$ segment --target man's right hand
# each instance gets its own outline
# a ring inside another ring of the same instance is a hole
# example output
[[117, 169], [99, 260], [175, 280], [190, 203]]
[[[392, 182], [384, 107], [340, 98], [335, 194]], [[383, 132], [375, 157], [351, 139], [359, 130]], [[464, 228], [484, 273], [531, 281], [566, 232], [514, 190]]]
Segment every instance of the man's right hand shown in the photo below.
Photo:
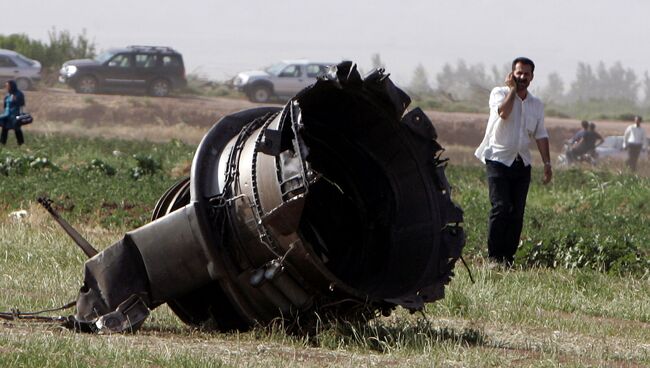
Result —
[[510, 72], [507, 76], [505, 80], [505, 85], [508, 87], [512, 90], [516, 90], [517, 86], [517, 85], [516, 81], [512, 72]]

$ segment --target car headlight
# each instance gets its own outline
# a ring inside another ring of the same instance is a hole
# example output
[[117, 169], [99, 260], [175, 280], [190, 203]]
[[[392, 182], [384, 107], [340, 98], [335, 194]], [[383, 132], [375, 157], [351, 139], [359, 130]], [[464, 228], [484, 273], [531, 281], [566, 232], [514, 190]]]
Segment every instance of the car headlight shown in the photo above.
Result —
[[248, 75], [244, 74], [238, 74], [233, 81], [233, 85], [236, 87], [240, 87], [244, 86], [248, 83], [250, 78]]
[[77, 72], [77, 67], [73, 65], [69, 65], [64, 67], [64, 73], [67, 77], [71, 77], [73, 75]]

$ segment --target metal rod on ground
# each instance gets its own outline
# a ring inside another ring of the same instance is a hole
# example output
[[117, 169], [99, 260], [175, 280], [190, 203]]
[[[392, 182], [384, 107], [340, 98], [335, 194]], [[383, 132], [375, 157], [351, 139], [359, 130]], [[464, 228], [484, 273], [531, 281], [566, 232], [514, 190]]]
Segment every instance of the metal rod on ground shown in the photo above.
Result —
[[53, 202], [52, 200], [46, 197], [39, 197], [37, 200], [53, 217], [56, 221], [89, 258], [95, 256], [98, 252], [89, 242], [66, 221], [58, 214], [51, 205]]

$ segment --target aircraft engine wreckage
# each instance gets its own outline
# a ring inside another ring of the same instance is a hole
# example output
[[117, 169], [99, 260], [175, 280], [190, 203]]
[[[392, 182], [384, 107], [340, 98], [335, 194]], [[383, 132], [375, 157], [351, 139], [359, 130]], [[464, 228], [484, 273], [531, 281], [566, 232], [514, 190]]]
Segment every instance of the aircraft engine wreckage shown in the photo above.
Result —
[[343, 62], [287, 103], [286, 107], [260, 107], [226, 116], [213, 126], [199, 145], [193, 161], [190, 177], [177, 183], [162, 196], [154, 209], [153, 222], [127, 233], [124, 238], [98, 254], [85, 250], [90, 259], [85, 263], [85, 276], [76, 305], [75, 326], [81, 330], [115, 332], [138, 329], [153, 308], [166, 302], [183, 322], [193, 325], [207, 325], [219, 330], [245, 329], [280, 318], [298, 324], [317, 314], [339, 318], [388, 313], [398, 305], [414, 311], [444, 296], [444, 286], [449, 282], [465, 241], [462, 223], [462, 210], [452, 202], [435, 129], [425, 114], [418, 108], [404, 114], [411, 100], [379, 69], [362, 79], [353, 63]]

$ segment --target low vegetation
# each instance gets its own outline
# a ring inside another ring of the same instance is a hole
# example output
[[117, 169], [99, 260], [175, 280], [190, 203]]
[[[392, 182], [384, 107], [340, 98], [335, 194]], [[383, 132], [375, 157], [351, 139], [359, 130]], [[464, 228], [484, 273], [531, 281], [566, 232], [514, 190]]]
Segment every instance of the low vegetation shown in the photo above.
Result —
[[2, 183], [0, 205], [0, 210], [6, 213], [31, 206], [39, 196], [49, 196], [57, 203], [64, 216], [83, 223], [93, 223], [105, 227], [117, 227], [121, 229], [142, 225], [150, 218], [150, 211], [158, 198], [178, 177], [188, 174], [194, 148], [178, 141], [160, 144], [114, 140], [85, 139], [57, 136], [37, 136], [31, 136], [27, 148], [0, 150], [0, 179]]
[[[460, 264], [443, 300], [428, 306], [424, 314], [409, 314], [402, 310], [366, 323], [340, 323], [321, 326], [310, 336], [287, 336], [280, 325], [260, 327], [246, 333], [214, 333], [184, 326], [165, 306], [156, 309], [141, 331], [131, 335], [98, 336], [71, 333], [52, 324], [0, 320], [0, 367], [57, 367], [162, 366], [166, 367], [243, 366], [295, 367], [312, 366], [491, 366], [495, 367], [616, 366], [650, 366], [650, 274], [648, 262], [650, 254], [650, 179], [623, 173], [593, 170], [558, 171], [552, 185], [545, 187], [536, 182], [531, 186], [522, 246], [517, 255], [517, 268], [512, 270], [490, 269], [484, 262], [488, 202], [483, 170], [477, 166], [450, 165], [447, 174], [454, 187], [453, 197], [464, 209], [468, 239], [465, 255], [476, 282]], [[126, 231], [147, 222], [156, 200], [171, 184], [188, 173], [194, 147], [177, 141], [162, 143], [31, 135], [28, 146], [16, 147], [13, 142], [0, 153], [0, 312], [18, 308], [24, 311], [56, 307], [74, 299], [82, 278], [83, 255], [35, 202], [36, 197], [47, 194], [54, 200], [57, 210], [101, 250], [116, 241]]]
[[[533, 182], [527, 204], [522, 244], [516, 256], [518, 264], [527, 267], [591, 268], [599, 271], [622, 275], [648, 276], [650, 272], [650, 213], [648, 209], [650, 194], [648, 178], [607, 171], [597, 171], [578, 168], [556, 171], [554, 181], [547, 188], [537, 181]], [[454, 184], [454, 197], [462, 206], [465, 212], [465, 226], [469, 235], [466, 253], [483, 256], [485, 251], [487, 214], [489, 203], [483, 171], [473, 167], [451, 166], [449, 170], [450, 182]], [[534, 172], [537, 178], [541, 177], [541, 172]]]

